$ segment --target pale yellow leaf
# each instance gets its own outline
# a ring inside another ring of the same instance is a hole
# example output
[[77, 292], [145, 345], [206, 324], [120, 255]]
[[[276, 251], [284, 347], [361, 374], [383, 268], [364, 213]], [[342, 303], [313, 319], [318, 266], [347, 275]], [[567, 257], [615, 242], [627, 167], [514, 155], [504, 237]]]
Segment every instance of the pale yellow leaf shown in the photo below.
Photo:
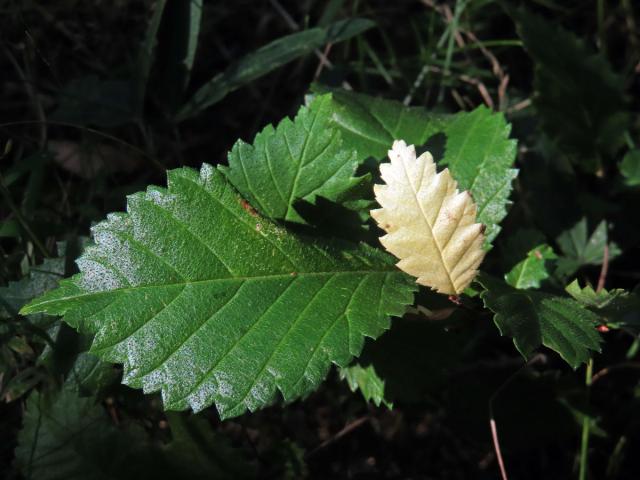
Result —
[[380, 172], [385, 185], [374, 185], [375, 196], [382, 208], [370, 211], [372, 216], [387, 234], [380, 238], [381, 243], [391, 253], [400, 259], [397, 265], [400, 269], [417, 278], [417, 282], [445, 294], [459, 294], [472, 281], [483, 258], [484, 225], [476, 223], [477, 207], [468, 191], [458, 192], [457, 183], [446, 168], [438, 174], [432, 155], [426, 152], [416, 159], [415, 147], [406, 145], [403, 140], [396, 140], [389, 152], [390, 163], [380, 164]]

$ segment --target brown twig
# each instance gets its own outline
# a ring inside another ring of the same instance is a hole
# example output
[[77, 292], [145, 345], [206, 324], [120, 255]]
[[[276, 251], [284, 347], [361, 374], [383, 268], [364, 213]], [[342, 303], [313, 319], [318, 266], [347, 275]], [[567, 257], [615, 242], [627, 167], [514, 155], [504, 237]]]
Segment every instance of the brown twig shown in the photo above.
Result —
[[331, 49], [334, 43], [328, 43], [325, 48], [319, 62], [316, 70], [314, 74], [314, 81], [318, 79], [322, 71], [325, 66], [330, 67], [330, 65], [328, 62], [328, 56]]
[[115, 407], [115, 402], [113, 398], [109, 397], [105, 399], [105, 403], [107, 407], [107, 410], [114, 424], [117, 426], [120, 424], [119, 416]]
[[634, 369], [640, 369], [640, 362], [624, 362], [619, 364], [608, 367], [603, 368], [593, 375], [591, 382], [592, 385], [599, 380], [613, 371], [629, 368]]
[[[287, 11], [281, 3], [277, 0], [270, 0], [271, 4], [280, 15], [291, 30], [296, 31], [300, 31], [300, 26]], [[320, 63], [318, 68], [320, 69], [325, 66], [330, 69], [333, 69], [333, 64], [327, 57], [329, 49], [325, 48], [325, 54], [318, 49], [315, 49], [314, 52]], [[348, 82], [344, 81], [341, 86], [348, 91], [353, 89]], [[320, 72], [317, 69], [316, 73], [319, 75]], [[330, 43], [326, 46], [329, 47]]]
[[523, 110], [527, 108], [532, 105], [532, 100], [528, 98], [517, 103], [508, 109], [507, 108], [507, 113], [512, 113], [518, 111]]
[[343, 428], [338, 432], [330, 438], [321, 443], [320, 445], [315, 448], [306, 455], [307, 458], [314, 455], [319, 451], [334, 443], [346, 435], [350, 433], [364, 424], [370, 420], [370, 416], [364, 416], [350, 422]]
[[508, 480], [508, 478], [505, 467], [504, 462], [500, 448], [496, 424], [494, 418], [490, 418], [490, 425], [492, 436], [494, 448], [501, 475], [502, 480]]
[[[439, 11], [443, 14], [448, 24], [450, 24], [453, 22], [454, 18], [453, 12], [448, 4], [444, 4]], [[464, 48], [465, 44], [464, 40], [461, 34], [461, 29], [457, 28], [453, 33], [454, 34], [454, 38], [459, 48]]]
[[498, 387], [489, 400], [489, 420], [492, 436], [494, 448], [500, 471], [502, 480], [508, 480], [505, 466], [501, 451], [497, 428], [493, 408], [493, 403], [500, 393], [523, 371], [534, 364], [545, 359], [545, 355], [539, 354], [533, 357], [510, 376], [503, 384]]
[[458, 77], [464, 82], [476, 86], [485, 103], [489, 108], [494, 109], [494, 103], [486, 87], [483, 82], [477, 79], [464, 74], [463, 74]]
[[603, 254], [603, 261], [597, 286], [596, 292], [600, 292], [604, 288], [608, 272], [609, 264], [609, 249], [608, 244], [605, 243]]

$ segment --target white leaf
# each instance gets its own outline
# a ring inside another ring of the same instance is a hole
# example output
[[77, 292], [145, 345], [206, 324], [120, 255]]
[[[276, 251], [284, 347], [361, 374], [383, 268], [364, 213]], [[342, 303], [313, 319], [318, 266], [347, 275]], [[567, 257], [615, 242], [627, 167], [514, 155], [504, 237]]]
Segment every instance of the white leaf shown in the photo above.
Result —
[[372, 216], [387, 234], [380, 238], [381, 243], [391, 253], [400, 259], [397, 265], [400, 269], [417, 278], [417, 283], [430, 287], [439, 292], [452, 295], [460, 293], [474, 278], [486, 252], [482, 249], [485, 226], [476, 222], [477, 207], [468, 191], [458, 192], [457, 183], [446, 168], [438, 174], [432, 155], [426, 152], [416, 159], [415, 147], [406, 145], [403, 140], [396, 140], [389, 152], [390, 163], [380, 164], [381, 177], [387, 185], [374, 185], [375, 197], [382, 208], [370, 211]]

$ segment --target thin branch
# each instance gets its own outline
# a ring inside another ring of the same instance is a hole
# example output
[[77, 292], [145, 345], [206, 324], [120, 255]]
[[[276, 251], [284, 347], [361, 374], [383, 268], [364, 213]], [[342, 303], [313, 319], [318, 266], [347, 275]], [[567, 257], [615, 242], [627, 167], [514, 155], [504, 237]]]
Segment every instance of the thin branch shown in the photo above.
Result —
[[591, 386], [596, 382], [610, 373], [614, 371], [630, 368], [628, 369], [640, 369], [640, 362], [624, 362], [619, 364], [608, 367], [603, 368], [593, 375], [591, 382]]
[[320, 445], [308, 453], [305, 457], [308, 458], [314, 455], [319, 451], [323, 449], [360, 427], [367, 422], [370, 421], [370, 417], [367, 415], [354, 420], [350, 422], [343, 428], [338, 432], [330, 438], [321, 443]]
[[492, 436], [494, 448], [500, 471], [502, 480], [508, 480], [508, 478], [501, 451], [499, 442], [497, 429], [496, 424], [494, 418], [490, 418], [490, 425]]
[[[300, 31], [300, 26], [286, 10], [278, 0], [270, 0], [271, 4], [280, 15], [291, 30], [296, 31]], [[328, 50], [330, 49], [326, 49], [325, 53], [321, 52], [318, 48], [313, 51], [320, 62], [319, 69], [321, 70], [320, 66], [325, 67], [325, 66], [329, 69], [333, 69], [333, 63], [327, 58]], [[347, 90], [354, 90], [348, 82], [344, 81], [342, 87]], [[317, 69], [316, 73], [318, 76], [320, 72]]]
[[510, 376], [504, 383], [499, 386], [489, 399], [489, 422], [493, 441], [494, 449], [500, 470], [502, 480], [508, 480], [505, 466], [501, 451], [498, 434], [497, 427], [495, 420], [493, 405], [495, 400], [504, 389], [519, 375], [527, 368], [545, 359], [544, 354], [538, 354], [533, 357]]
[[609, 247], [607, 243], [605, 243], [603, 254], [603, 261], [598, 282], [596, 292], [600, 292], [604, 288], [609, 267]]
[[[147, 159], [152, 163], [152, 165], [162, 172], [166, 172], [166, 167], [157, 159], [143, 150], [119, 138], [107, 133], [91, 128], [71, 123], [47, 120], [46, 123], [49, 125], [55, 125], [83, 130], [110, 140], [116, 143], [123, 145]], [[17, 121], [4, 123], [0, 124], [0, 128], [6, 128], [14, 126], [37, 124], [43, 123], [39, 120], [27, 120], [23, 121]]]

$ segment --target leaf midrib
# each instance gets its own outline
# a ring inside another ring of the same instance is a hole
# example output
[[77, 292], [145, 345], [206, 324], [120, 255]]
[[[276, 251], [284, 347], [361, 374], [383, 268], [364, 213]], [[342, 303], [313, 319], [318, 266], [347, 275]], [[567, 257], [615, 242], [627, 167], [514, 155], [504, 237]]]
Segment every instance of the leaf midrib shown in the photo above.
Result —
[[[434, 233], [434, 227], [430, 222], [423, 207], [418, 198], [418, 192], [412, 183], [407, 171], [407, 168], [404, 157], [401, 158], [403, 169], [402, 169], [408, 184], [410, 187], [413, 194], [413, 198], [421, 213], [421, 216], [428, 228], [439, 256], [441, 263], [443, 266], [451, 287], [456, 292], [457, 290], [448, 265], [445, 260], [442, 247], [440, 245]], [[422, 175], [423, 175], [428, 165], [424, 165]], [[436, 176], [438, 172], [433, 171]], [[441, 203], [440, 209], [442, 207]]]
[[[387, 269], [367, 270], [339, 271], [303, 272], [296, 272], [277, 274], [246, 276], [229, 277], [180, 282], [136, 286], [93, 292], [88, 292], [77, 295], [63, 297], [59, 297], [34, 305], [33, 308], [40, 308], [44, 305], [75, 299], [93, 297], [98, 297], [109, 294], [134, 292], [149, 289], [180, 287], [185, 288], [191, 285], [201, 285], [209, 283], [214, 284], [219, 283], [252, 281], [282, 279], [296, 277], [316, 277], [334, 275], [363, 275], [388, 273], [396, 270], [395, 265], [388, 265]], [[31, 307], [24, 309], [24, 313], [28, 313], [33, 309]]]

